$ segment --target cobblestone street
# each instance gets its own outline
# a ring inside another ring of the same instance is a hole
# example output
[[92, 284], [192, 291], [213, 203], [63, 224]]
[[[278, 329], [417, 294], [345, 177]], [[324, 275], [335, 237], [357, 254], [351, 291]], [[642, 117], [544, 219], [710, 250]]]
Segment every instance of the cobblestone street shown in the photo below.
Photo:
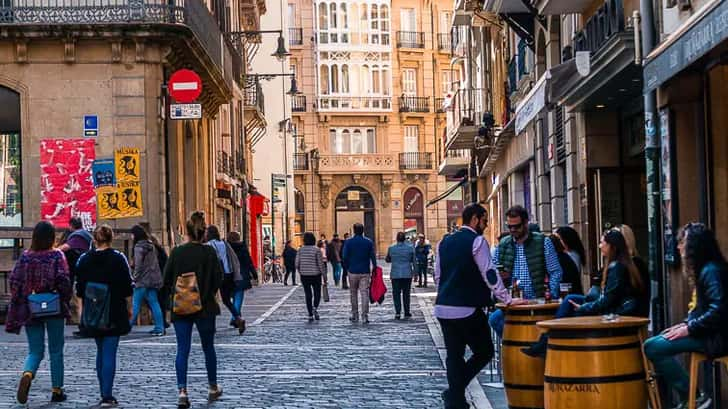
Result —
[[[331, 302], [321, 304], [321, 321], [310, 325], [306, 319], [303, 288], [270, 284], [247, 292], [244, 313], [249, 328], [243, 337], [227, 325], [228, 315], [221, 316], [218, 321], [217, 345], [219, 382], [225, 391], [222, 400], [208, 407], [222, 408], [442, 408], [440, 393], [446, 386], [446, 377], [440, 354], [439, 328], [431, 317], [434, 289], [420, 290], [413, 298], [413, 320], [394, 321], [391, 294], [381, 306], [372, 306], [369, 325], [352, 324], [348, 321], [349, 307], [348, 291], [331, 288]], [[123, 338], [119, 350], [114, 394], [124, 408], [176, 408], [174, 358], [176, 349], [174, 335], [152, 338], [145, 333], [152, 327], [136, 327], [130, 335]], [[30, 393], [29, 408], [87, 408], [98, 403], [98, 385], [94, 369], [95, 346], [92, 340], [71, 337], [74, 327], [68, 326], [65, 349], [66, 385], [69, 400], [63, 404], [49, 404], [50, 384], [48, 363], [45, 359]], [[15, 389], [27, 348], [24, 335], [15, 336], [4, 333], [0, 337], [0, 408], [21, 408], [15, 401]], [[204, 362], [198, 339], [194, 338], [190, 363], [190, 395], [194, 407], [207, 407]], [[490, 408], [481, 388], [473, 388], [477, 408]], [[481, 376], [481, 382], [488, 382], [487, 376]]]

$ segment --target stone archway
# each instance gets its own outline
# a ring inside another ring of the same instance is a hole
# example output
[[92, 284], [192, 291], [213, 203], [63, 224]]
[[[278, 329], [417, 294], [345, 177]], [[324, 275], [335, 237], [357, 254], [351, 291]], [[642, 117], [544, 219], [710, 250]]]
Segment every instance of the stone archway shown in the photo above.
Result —
[[334, 210], [335, 214], [334, 227], [335, 230], [342, 238], [345, 233], [352, 233], [352, 227], [354, 223], [362, 223], [365, 228], [365, 235], [376, 243], [376, 231], [375, 200], [373, 194], [365, 188], [357, 185], [353, 185], [343, 189], [337, 194], [334, 203]]

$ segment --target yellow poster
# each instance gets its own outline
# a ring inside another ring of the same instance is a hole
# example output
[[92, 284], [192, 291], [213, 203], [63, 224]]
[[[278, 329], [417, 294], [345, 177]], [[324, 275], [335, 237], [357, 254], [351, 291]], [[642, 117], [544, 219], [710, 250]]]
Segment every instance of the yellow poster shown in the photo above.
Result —
[[138, 217], [143, 216], [142, 194], [140, 183], [129, 183], [119, 182], [117, 188], [119, 198], [121, 213], [119, 217], [123, 218], [132, 217]]
[[138, 148], [118, 148], [115, 153], [115, 158], [116, 178], [118, 183], [141, 183], [140, 174], [140, 154]]
[[103, 219], [112, 219], [119, 218], [122, 212], [120, 207], [118, 189], [114, 186], [100, 186], [96, 190], [98, 209], [98, 218]]

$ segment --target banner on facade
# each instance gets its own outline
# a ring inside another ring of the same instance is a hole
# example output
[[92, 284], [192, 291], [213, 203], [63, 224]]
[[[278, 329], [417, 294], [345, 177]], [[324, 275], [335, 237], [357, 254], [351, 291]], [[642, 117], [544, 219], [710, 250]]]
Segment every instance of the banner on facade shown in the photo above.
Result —
[[518, 136], [526, 127], [538, 114], [546, 106], [546, 86], [549, 75], [543, 75], [519, 105], [516, 111], [515, 132]]
[[115, 164], [114, 159], [110, 158], [104, 159], [96, 159], [93, 164], [93, 178], [95, 187], [106, 186], [116, 186], [115, 168]]
[[96, 219], [96, 199], [92, 169], [95, 157], [94, 140], [86, 139], [42, 139], [40, 146], [41, 188], [41, 219], [52, 222], [57, 228], [67, 228], [71, 217], [80, 217], [86, 229], [91, 229], [95, 227]]
[[[143, 210], [140, 171], [140, 156], [138, 148], [121, 148], [116, 150], [114, 159], [110, 165], [104, 161], [99, 165], [99, 169], [103, 169], [103, 174], [107, 175], [106, 168], [110, 166], [113, 171], [113, 183], [97, 185], [96, 193], [99, 218], [108, 219], [139, 217], [143, 216]], [[103, 182], [108, 182], [108, 177], [103, 177]]]
[[140, 154], [138, 148], [118, 148], [115, 153], [116, 178], [118, 183], [141, 183], [140, 172]]
[[419, 189], [412, 187], [405, 191], [403, 202], [404, 202], [404, 218], [420, 218], [424, 217], [424, 199], [422, 194]]

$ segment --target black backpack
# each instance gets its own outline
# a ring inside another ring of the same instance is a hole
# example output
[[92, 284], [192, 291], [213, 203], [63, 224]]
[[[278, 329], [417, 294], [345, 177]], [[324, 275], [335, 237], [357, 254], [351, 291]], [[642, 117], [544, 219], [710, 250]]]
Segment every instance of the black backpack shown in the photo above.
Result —
[[84, 330], [92, 332], [99, 331], [104, 331], [112, 329], [110, 318], [110, 303], [111, 305], [110, 293], [108, 284], [92, 282], [88, 282], [85, 289], [83, 301], [83, 306], [81, 318], [81, 326]]

